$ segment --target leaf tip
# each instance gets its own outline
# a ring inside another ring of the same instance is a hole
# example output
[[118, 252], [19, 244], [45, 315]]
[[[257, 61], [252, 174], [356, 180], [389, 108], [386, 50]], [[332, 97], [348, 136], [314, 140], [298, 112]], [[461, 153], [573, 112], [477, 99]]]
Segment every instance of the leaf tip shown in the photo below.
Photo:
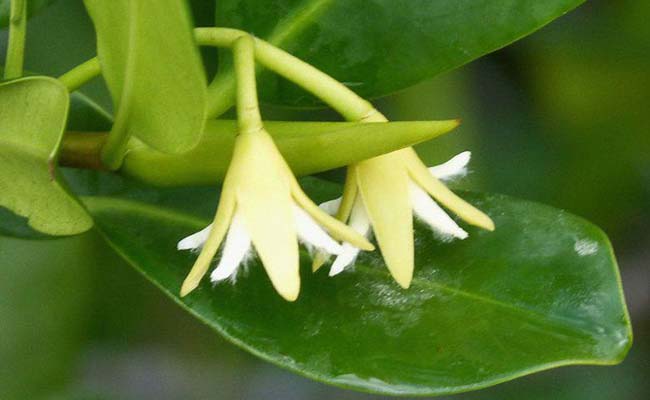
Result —
[[430, 139], [446, 134], [456, 129], [463, 121], [459, 118], [454, 119], [435, 121], [427, 121], [430, 125], [431, 129], [430, 135]]

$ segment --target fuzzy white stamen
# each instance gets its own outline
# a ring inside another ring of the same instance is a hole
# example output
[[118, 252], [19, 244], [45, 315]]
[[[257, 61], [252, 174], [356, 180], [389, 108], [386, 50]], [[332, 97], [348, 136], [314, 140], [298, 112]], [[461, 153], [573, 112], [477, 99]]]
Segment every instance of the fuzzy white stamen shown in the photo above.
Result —
[[460, 228], [446, 212], [422, 189], [416, 184], [411, 181], [409, 188], [412, 206], [414, 214], [430, 226], [434, 230], [444, 235], [452, 236], [456, 238], [463, 239], [468, 237], [467, 232]]
[[[360, 196], [358, 196], [355, 201], [350, 215], [349, 226], [362, 236], [367, 237], [370, 231], [370, 221], [367, 214], [362, 200]], [[360, 249], [354, 246], [349, 243], [345, 242], [342, 247], [343, 249], [340, 255], [335, 260], [329, 272], [329, 276], [337, 275], [354, 262], [360, 251]]]
[[177, 245], [177, 250], [184, 250], [197, 249], [202, 247], [207, 239], [210, 233], [213, 224], [209, 224], [206, 228], [187, 237], [179, 241]]
[[471, 151], [465, 151], [455, 156], [446, 162], [436, 166], [430, 167], [429, 170], [434, 177], [443, 180], [447, 180], [458, 177], [464, 176], [467, 172], [467, 166], [471, 158]]
[[315, 247], [330, 254], [339, 255], [342, 250], [342, 246], [329, 236], [327, 232], [318, 225], [310, 215], [297, 205], [293, 206], [296, 231], [299, 239], [304, 243]]
[[245, 229], [242, 218], [236, 213], [233, 218], [225, 241], [221, 257], [217, 266], [210, 275], [211, 282], [217, 282], [226, 279], [235, 274], [238, 268], [245, 259], [251, 250], [251, 239]]

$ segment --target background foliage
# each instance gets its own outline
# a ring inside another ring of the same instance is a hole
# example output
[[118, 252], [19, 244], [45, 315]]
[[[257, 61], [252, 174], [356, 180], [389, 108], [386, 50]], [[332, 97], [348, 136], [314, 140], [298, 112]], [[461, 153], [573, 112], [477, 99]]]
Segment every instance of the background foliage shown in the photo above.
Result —
[[[455, 134], [419, 148], [426, 161], [437, 162], [456, 152], [470, 147], [474, 152], [473, 172], [466, 185], [552, 204], [592, 220], [608, 232], [618, 253], [637, 339], [628, 359], [618, 367], [573, 367], [551, 371], [457, 398], [476, 399], [492, 398], [639, 399], [650, 394], [647, 380], [650, 314], [647, 287], [650, 238], [648, 234], [650, 187], [646, 110], [650, 102], [650, 84], [646, 70], [650, 67], [649, 30], [644, 18], [650, 11], [650, 4], [635, 0], [605, 1], [593, 1], [525, 40], [459, 70], [379, 101], [379, 107], [395, 120], [462, 117], [465, 123]], [[208, 329], [182, 312], [89, 233], [80, 238], [51, 240], [46, 250], [27, 241], [0, 239], [2, 257], [16, 257], [14, 286], [0, 286], [1, 299], [11, 292], [16, 304], [2, 303], [0, 318], [5, 326], [25, 326], [25, 332], [46, 332], [37, 338], [18, 331], [1, 336], [0, 357], [11, 373], [0, 373], [0, 397], [93, 398], [119, 399], [201, 397], [242, 398], [278, 397], [289, 398], [374, 398], [330, 388], [267, 365], [219, 339]], [[80, 1], [62, 0], [33, 19], [29, 30], [27, 68], [56, 75], [95, 54], [93, 30]], [[278, 108], [268, 108], [265, 115], [280, 118], [318, 119], [331, 115], [326, 112], [299, 113]], [[71, 250], [95, 252], [95, 267], [83, 268], [73, 261], [79, 255]], [[110, 107], [107, 92], [99, 81], [84, 90]], [[213, 12], [201, 2], [195, 2], [196, 20], [209, 20]], [[41, 310], [44, 317], [35, 323], [29, 316], [33, 309]], [[29, 357], [16, 353], [16, 348], [29, 350]], [[43, 365], [43, 370], [34, 375], [34, 365]]]

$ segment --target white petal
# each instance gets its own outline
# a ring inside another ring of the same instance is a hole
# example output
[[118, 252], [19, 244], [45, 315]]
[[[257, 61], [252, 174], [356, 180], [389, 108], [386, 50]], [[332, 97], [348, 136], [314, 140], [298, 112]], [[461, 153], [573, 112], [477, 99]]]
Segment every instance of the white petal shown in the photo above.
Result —
[[342, 250], [342, 246], [332, 238], [329, 235], [324, 229], [320, 227], [308, 213], [298, 206], [294, 204], [293, 206], [296, 231], [299, 239], [304, 243], [315, 247], [330, 254], [339, 254]]
[[197, 249], [203, 246], [209, 235], [213, 224], [209, 224], [206, 228], [187, 237], [179, 241], [177, 245], [177, 250], [182, 250]]
[[319, 208], [328, 214], [333, 216], [337, 213], [340, 206], [341, 205], [342, 197], [338, 197], [338, 198], [324, 202], [319, 205]]
[[409, 186], [410, 193], [414, 214], [429, 225], [432, 229], [442, 234], [452, 236], [461, 239], [467, 238], [468, 234], [453, 221], [449, 216], [427, 193], [416, 184], [411, 182]]
[[[350, 227], [362, 236], [367, 237], [370, 231], [370, 221], [365, 210], [361, 197], [357, 196], [352, 209], [349, 222]], [[340, 255], [335, 260], [329, 272], [329, 276], [333, 276], [338, 274], [344, 270], [348, 266], [354, 262], [360, 251], [360, 249], [354, 246], [349, 243], [345, 242], [342, 247], [343, 249]]]
[[338, 274], [344, 270], [348, 266], [352, 264], [358, 255], [360, 251], [360, 249], [354, 246], [349, 243], [345, 242], [342, 247], [342, 251], [340, 255], [337, 256], [329, 271], [329, 276], [334, 276]]
[[430, 167], [429, 170], [434, 177], [443, 180], [447, 180], [465, 175], [467, 172], [467, 166], [471, 158], [471, 151], [465, 151], [455, 156], [446, 162], [436, 166]]
[[251, 249], [251, 241], [250, 237], [246, 231], [241, 217], [236, 213], [233, 217], [225, 242], [221, 258], [217, 266], [210, 276], [212, 282], [217, 282], [226, 279], [236, 273], [238, 267], [244, 260]]

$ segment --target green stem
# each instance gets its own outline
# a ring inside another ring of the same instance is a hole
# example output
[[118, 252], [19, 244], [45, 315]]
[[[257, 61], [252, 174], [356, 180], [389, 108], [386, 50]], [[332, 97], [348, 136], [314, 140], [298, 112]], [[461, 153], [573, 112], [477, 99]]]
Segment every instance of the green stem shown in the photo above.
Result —
[[[254, 42], [255, 57], [260, 64], [311, 92], [350, 121], [383, 121], [387, 120], [369, 102], [359, 96], [344, 85], [328, 75], [307, 63], [264, 41], [256, 38]], [[238, 38], [249, 35], [247, 33], [239, 30], [226, 28], [195, 28], [195, 39], [199, 45], [212, 46], [230, 48]], [[227, 87], [226, 82], [219, 82], [220, 86]], [[220, 99], [219, 104], [226, 104], [225, 99]], [[221, 97], [225, 97], [230, 94], [226, 92]]]
[[[277, 47], [281, 47], [293, 38], [299, 35], [320, 15], [328, 10], [335, 0], [309, 0], [304, 2], [297, 12], [287, 15], [285, 19], [280, 22], [270, 34], [268, 38], [268, 42]], [[207, 110], [209, 118], [218, 118], [234, 105], [235, 97], [235, 82], [233, 68], [231, 68], [221, 71], [208, 87], [208, 106]]]
[[327, 104], [348, 120], [362, 122], [374, 120], [381, 116], [381, 121], [385, 120], [371, 103], [362, 98], [340, 82], [309, 64], [280, 49], [258, 39], [256, 50], [257, 58], [260, 64], [307, 90]]
[[259, 109], [256, 84], [255, 59], [254, 41], [252, 37], [248, 35], [244, 35], [235, 40], [233, 47], [234, 64], [236, 80], [236, 91], [237, 113], [239, 129], [239, 134], [254, 133], [259, 132], [263, 128], [261, 115]]
[[[233, 74], [226, 74], [216, 79], [211, 86], [212, 90], [220, 96], [214, 96], [210, 108], [213, 112], [218, 109], [226, 110], [231, 106], [237, 94], [238, 112], [240, 119], [240, 131], [254, 131], [262, 127], [257, 98], [255, 78], [255, 59], [262, 65], [309, 91], [343, 115], [347, 120], [363, 122], [385, 122], [386, 118], [367, 101], [333, 78], [307, 63], [260, 39], [253, 39], [247, 32], [225, 28], [195, 28], [195, 38], [199, 45], [233, 48], [234, 51], [238, 86], [237, 91]], [[103, 147], [101, 152], [104, 165], [113, 170], [119, 168], [127, 147], [128, 135], [109, 135], [108, 139], [102, 138]], [[72, 82], [69, 87], [75, 87], [74, 82], [83, 83], [84, 79], [91, 79], [92, 59], [60, 77], [68, 76], [65, 81]], [[69, 148], [69, 163], [83, 167], [85, 160], [92, 160], [87, 168], [97, 168], [95, 157], [85, 158], [81, 153], [90, 147]], [[117, 117], [112, 131], [126, 131], [122, 126], [127, 118], [128, 106], [120, 107], [123, 112]], [[125, 102], [130, 96], [123, 94]], [[91, 147], [95, 153], [98, 147]]]
[[105, 143], [108, 136], [108, 132], [77, 132], [67, 131], [63, 139], [59, 155], [58, 161], [60, 165], [68, 167], [101, 170], [106, 169], [101, 159], [101, 150]]
[[[135, 51], [132, 51], [135, 45], [137, 28], [136, 19], [131, 19], [128, 25], [128, 41], [126, 44], [126, 57], [124, 69], [126, 72], [123, 78], [122, 90], [119, 101], [113, 125], [104, 145], [101, 150], [101, 159], [104, 165], [110, 170], [119, 170], [128, 149], [128, 144], [133, 132], [129, 128], [129, 121], [132, 110], [132, 104], [134, 101], [132, 94], [135, 81], [136, 78], [132, 72], [134, 68], [136, 60], [136, 56]], [[139, 2], [133, 1], [129, 3], [129, 11], [130, 15], [136, 15]]]
[[221, 116], [234, 105], [236, 93], [236, 83], [232, 69], [227, 71], [218, 73], [208, 87], [207, 92], [207, 97], [208, 101], [207, 108], [207, 114], [208, 118], [217, 118]]
[[69, 92], [73, 92], [83, 85], [101, 74], [101, 67], [97, 57], [94, 57], [75, 67], [71, 70], [60, 76], [58, 79], [68, 88]]
[[[291, 81], [301, 86], [341, 113], [347, 119], [353, 121], [360, 121], [377, 120], [377, 112], [372, 105], [345, 86], [320, 70], [261, 39], [255, 39], [255, 52], [257, 60], [264, 66]], [[234, 74], [227, 72], [217, 76], [208, 89], [208, 117], [213, 118], [222, 114], [234, 104], [236, 94]], [[237, 39], [248, 34], [240, 30], [225, 28], [195, 28], [195, 37], [199, 45], [232, 48]], [[73, 91], [101, 73], [101, 68], [96, 57], [76, 67], [59, 77], [68, 88]]]
[[118, 170], [122, 163], [125, 155], [128, 149], [128, 145], [131, 134], [128, 128], [128, 122], [131, 109], [130, 105], [131, 101], [130, 90], [129, 86], [125, 85], [121, 97], [120, 106], [116, 114], [112, 128], [101, 149], [101, 162], [110, 170]]
[[11, 79], [19, 77], [23, 75], [24, 53], [26, 32], [27, 16], [27, 0], [11, 0], [9, 34], [4, 75], [4, 79]]

